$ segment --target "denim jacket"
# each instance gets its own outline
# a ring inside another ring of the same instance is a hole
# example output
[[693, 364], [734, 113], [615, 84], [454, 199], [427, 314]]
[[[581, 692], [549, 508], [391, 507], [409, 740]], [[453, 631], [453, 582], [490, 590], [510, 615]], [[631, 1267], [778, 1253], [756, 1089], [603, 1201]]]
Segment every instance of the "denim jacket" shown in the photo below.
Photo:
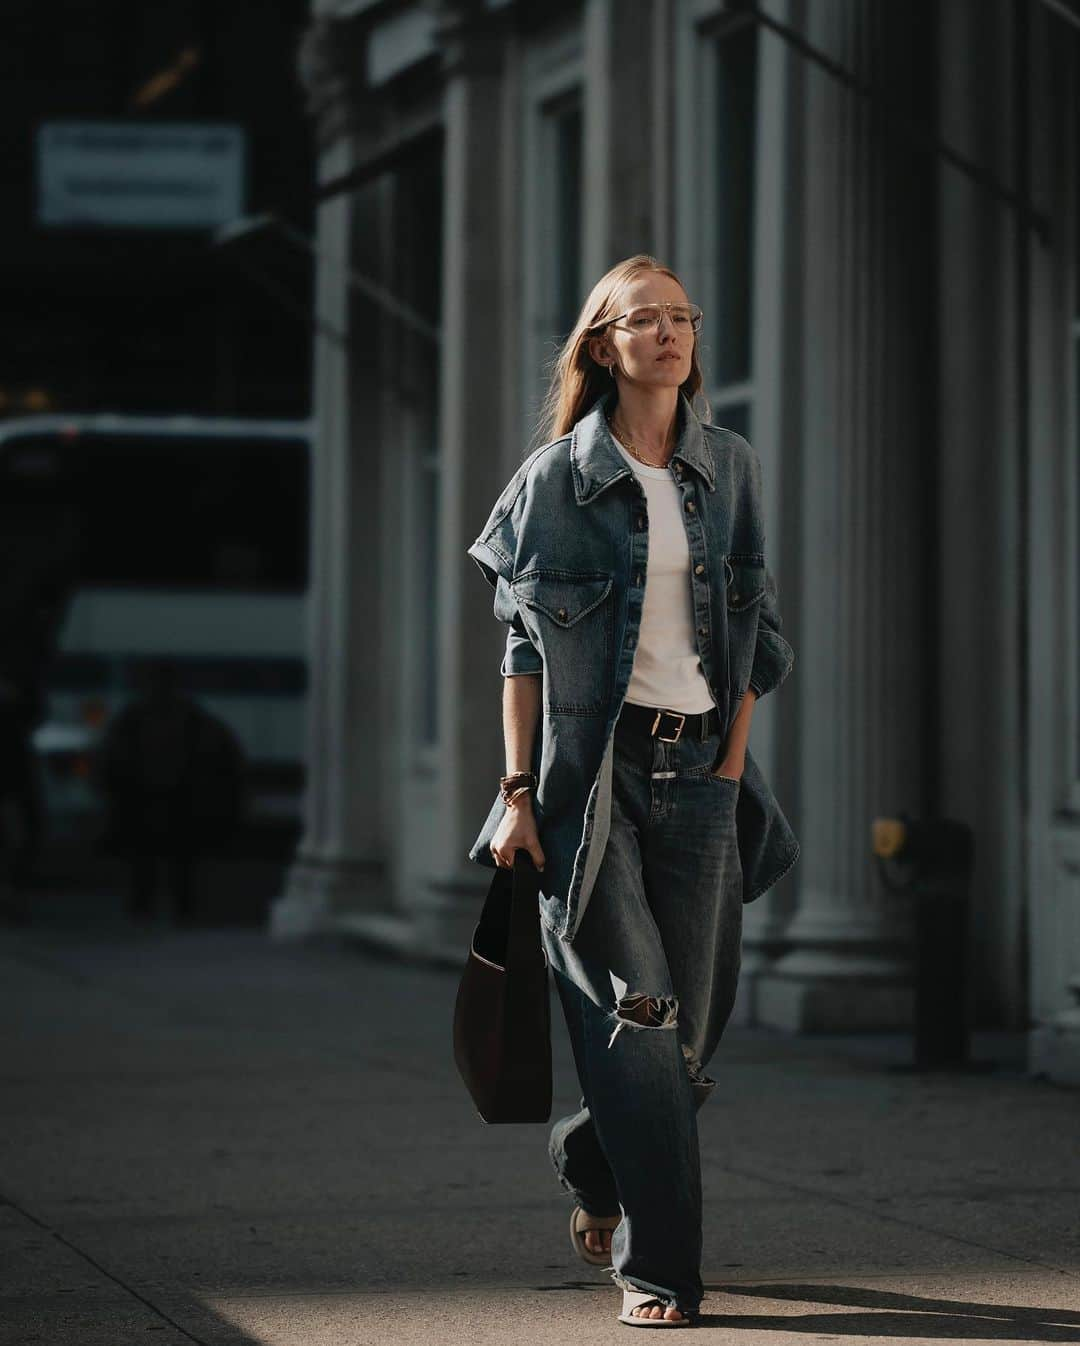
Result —
[[[520, 465], [496, 501], [478, 539], [467, 549], [494, 590], [494, 614], [508, 626], [501, 674], [543, 674], [542, 721], [534, 740], [531, 768], [539, 778], [533, 805], [546, 865], [541, 876], [540, 915], [551, 932], [572, 944], [592, 889], [609, 833], [614, 729], [629, 683], [640, 628], [648, 555], [648, 519], [644, 489], [613, 443], [606, 417], [616, 398], [612, 388], [563, 436], [537, 449]], [[782, 635], [775, 580], [765, 563], [760, 461], [748, 442], [735, 432], [700, 422], [686, 395], [680, 391], [676, 447], [670, 464], [682, 496], [690, 556], [694, 624], [701, 665], [727, 734], [748, 685], [761, 697], [778, 687], [793, 667], [794, 654]], [[773, 885], [797, 861], [800, 844], [748, 749], [735, 813], [746, 903]], [[482, 866], [496, 867], [489, 846], [506, 807], [498, 794], [468, 856]]]

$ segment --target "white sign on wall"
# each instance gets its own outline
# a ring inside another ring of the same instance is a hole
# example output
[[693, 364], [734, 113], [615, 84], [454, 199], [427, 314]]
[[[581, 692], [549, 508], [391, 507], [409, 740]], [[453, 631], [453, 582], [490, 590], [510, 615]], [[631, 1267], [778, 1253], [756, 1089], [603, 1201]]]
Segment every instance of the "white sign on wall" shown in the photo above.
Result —
[[47, 226], [166, 229], [215, 228], [245, 213], [246, 141], [243, 127], [225, 124], [78, 121], [44, 123], [37, 129], [38, 221]]

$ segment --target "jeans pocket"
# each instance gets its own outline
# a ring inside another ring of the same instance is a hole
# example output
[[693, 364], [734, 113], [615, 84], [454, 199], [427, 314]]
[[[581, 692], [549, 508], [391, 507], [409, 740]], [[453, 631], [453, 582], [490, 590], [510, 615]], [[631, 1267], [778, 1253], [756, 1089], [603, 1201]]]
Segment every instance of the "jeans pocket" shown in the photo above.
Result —
[[737, 792], [741, 787], [741, 778], [732, 777], [709, 770], [706, 774], [712, 781], [729, 785], [734, 786]]

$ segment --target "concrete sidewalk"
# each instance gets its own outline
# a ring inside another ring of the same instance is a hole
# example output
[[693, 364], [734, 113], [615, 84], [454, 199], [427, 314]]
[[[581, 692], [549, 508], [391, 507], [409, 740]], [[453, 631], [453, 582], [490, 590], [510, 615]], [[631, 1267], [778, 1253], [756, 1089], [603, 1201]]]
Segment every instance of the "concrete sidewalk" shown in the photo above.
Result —
[[[549, 1169], [545, 1126], [485, 1127], [453, 1069], [450, 1028], [457, 973], [403, 965], [335, 944], [275, 945], [259, 931], [131, 929], [118, 919], [74, 928], [56, 924], [3, 930], [0, 975], [6, 1024], [0, 1069], [0, 1342], [77, 1346], [192, 1343], [266, 1343], [313, 1346], [392, 1342], [626, 1342], [631, 1329], [615, 1322], [620, 1296], [606, 1272], [575, 1260], [566, 1234], [570, 1206]], [[995, 1072], [922, 1076], [888, 1069], [911, 1055], [906, 1038], [796, 1039], [731, 1029], [710, 1068], [721, 1085], [700, 1115], [707, 1209], [703, 1330], [710, 1339], [758, 1343], [818, 1338], [1080, 1342], [1080, 1094], [1025, 1077], [1018, 1038], [976, 1038], [976, 1055], [999, 1060]], [[578, 1091], [555, 995], [556, 1116], [576, 1108]]]

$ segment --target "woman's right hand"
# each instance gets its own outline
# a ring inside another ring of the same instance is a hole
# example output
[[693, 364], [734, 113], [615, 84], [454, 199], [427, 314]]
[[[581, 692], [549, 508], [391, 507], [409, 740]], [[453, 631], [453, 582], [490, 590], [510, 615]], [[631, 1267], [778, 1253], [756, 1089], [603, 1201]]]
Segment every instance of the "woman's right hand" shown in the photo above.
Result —
[[531, 795], [526, 794], [507, 807], [490, 843], [490, 850], [499, 868], [512, 868], [515, 850], [522, 849], [528, 851], [536, 868], [543, 871], [545, 857], [540, 845], [537, 827], [532, 805]]

